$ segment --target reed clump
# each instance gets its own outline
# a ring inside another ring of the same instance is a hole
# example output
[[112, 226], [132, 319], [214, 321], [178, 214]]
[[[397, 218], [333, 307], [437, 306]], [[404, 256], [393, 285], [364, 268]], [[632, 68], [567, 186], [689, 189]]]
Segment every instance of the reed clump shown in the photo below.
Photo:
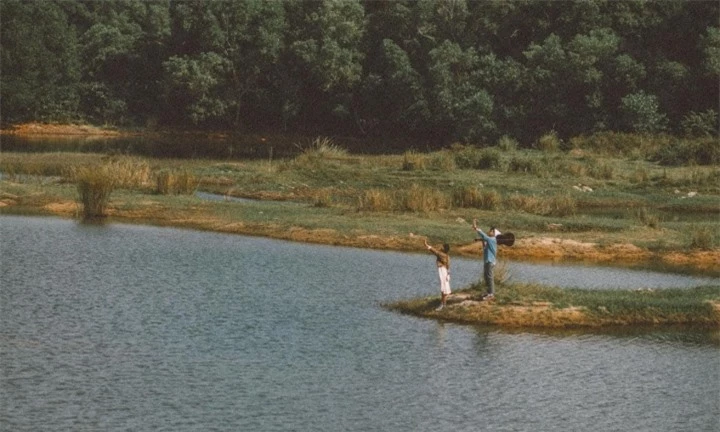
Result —
[[450, 201], [447, 195], [437, 189], [424, 187], [414, 184], [408, 189], [403, 191], [399, 194], [400, 202], [400, 209], [405, 211], [418, 212], [425, 212], [436, 211], [450, 207]]
[[409, 188], [400, 190], [391, 190], [371, 189], [367, 190], [359, 196], [356, 206], [358, 211], [397, 211], [420, 212], [429, 212], [449, 208], [451, 204], [450, 198], [444, 193], [436, 189], [413, 184]]
[[483, 189], [476, 186], [467, 186], [453, 191], [453, 203], [456, 207], [463, 208], [473, 208], [489, 210], [495, 210], [501, 207], [502, 195], [497, 191], [490, 189]]
[[426, 169], [427, 164], [427, 157], [424, 155], [416, 152], [416, 151], [411, 150], [407, 151], [403, 154], [402, 171], [409, 171], [422, 170]]
[[196, 191], [200, 183], [199, 179], [193, 174], [185, 169], [180, 171], [162, 171], [156, 174], [156, 192], [163, 195], [191, 195]]
[[78, 167], [73, 170], [72, 176], [77, 185], [80, 202], [82, 205], [84, 219], [89, 219], [102, 218], [107, 216], [107, 209], [111, 193], [115, 190], [118, 184], [116, 178], [113, 164], [102, 164], [98, 165]]
[[358, 197], [357, 206], [356, 205], [358, 211], [368, 211], [372, 212], [391, 211], [395, 209], [395, 200], [393, 192], [374, 188], [365, 191]]
[[317, 137], [306, 147], [302, 149], [302, 152], [293, 159], [293, 167], [302, 169], [305, 168], [313, 168], [325, 161], [336, 159], [342, 159], [348, 157], [348, 151], [344, 148], [334, 142], [331, 138], [325, 137]]

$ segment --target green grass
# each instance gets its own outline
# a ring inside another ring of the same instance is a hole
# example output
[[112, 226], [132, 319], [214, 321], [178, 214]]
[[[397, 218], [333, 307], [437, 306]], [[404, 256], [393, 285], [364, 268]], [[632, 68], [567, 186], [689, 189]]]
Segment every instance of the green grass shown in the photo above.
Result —
[[[542, 150], [518, 149], [512, 138], [505, 138], [498, 147], [484, 148], [456, 145], [448, 149], [428, 153], [410, 151], [400, 154], [374, 156], [353, 154], [326, 137], [298, 144], [295, 157], [243, 160], [193, 160], [111, 157], [122, 178], [113, 195], [130, 193], [158, 201], [157, 193], [191, 193], [197, 190], [263, 200], [269, 208], [264, 214], [280, 213], [277, 220], [297, 226], [332, 229], [345, 233], [356, 231], [359, 223], [364, 233], [406, 235], [410, 232], [428, 232], [433, 241], [467, 241], [468, 229], [455, 221], [477, 218], [485, 225], [496, 224], [526, 236], [547, 235], [603, 243], [622, 241], [648, 247], [683, 250], [717, 248], [720, 223], [720, 170], [714, 165], [663, 166], [647, 158], [672, 141], [665, 137], [658, 138], [608, 134], [557, 144], [549, 134], [539, 146]], [[82, 167], [109, 161], [106, 155], [71, 153], [2, 153], [0, 168], [4, 174], [3, 191], [17, 190], [19, 195], [35, 194], [56, 195], [56, 180], [42, 181], [22, 178], [22, 174], [59, 176], [59, 182], [76, 182], [70, 173]], [[157, 181], [170, 173], [182, 173], [189, 181], [176, 191]], [[292, 216], [272, 207], [274, 200], [292, 200], [308, 206], [292, 208]], [[242, 207], [235, 205], [221, 212], [242, 214]]]
[[[437, 305], [437, 296], [401, 301], [386, 305], [391, 309], [413, 315], [459, 322], [541, 327], [584, 327], [682, 325], [717, 328], [720, 324], [720, 286], [711, 286], [677, 289], [641, 290], [601, 290], [567, 289], [529, 284], [500, 284], [496, 292], [495, 302], [479, 302], [471, 305], [449, 302], [449, 307], [437, 314], [434, 309]], [[480, 287], [474, 286], [464, 290], [456, 291], [455, 295], [461, 294], [479, 297]]]

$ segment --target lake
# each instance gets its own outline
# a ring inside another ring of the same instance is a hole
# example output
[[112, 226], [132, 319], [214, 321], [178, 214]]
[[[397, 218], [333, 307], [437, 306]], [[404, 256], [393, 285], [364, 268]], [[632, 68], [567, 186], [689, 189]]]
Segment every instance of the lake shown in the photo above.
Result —
[[[55, 218], [1, 216], [0, 359], [0, 430], [15, 431], [478, 431], [546, 431], [569, 430], [616, 431], [717, 431], [720, 424], [720, 336], [719, 331], [630, 329], [604, 332], [508, 330], [447, 324], [396, 314], [381, 306], [394, 300], [438, 294], [433, 255], [413, 254], [303, 244], [251, 237], [122, 224], [91, 225]], [[510, 263], [512, 278], [596, 289], [696, 286], [715, 279], [620, 269]], [[454, 288], [463, 287], [480, 278], [480, 261], [454, 258], [452, 271]]]

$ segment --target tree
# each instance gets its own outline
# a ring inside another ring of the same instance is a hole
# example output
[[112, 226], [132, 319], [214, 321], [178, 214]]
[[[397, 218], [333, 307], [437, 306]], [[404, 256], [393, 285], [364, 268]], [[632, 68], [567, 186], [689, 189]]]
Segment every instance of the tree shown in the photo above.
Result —
[[657, 133], [665, 131], [667, 127], [667, 119], [666, 115], [660, 112], [658, 100], [656, 96], [646, 94], [643, 90], [639, 92], [627, 95], [622, 100], [621, 112], [624, 116], [622, 120], [626, 130], [639, 133]]
[[80, 115], [78, 111], [80, 74], [80, 67], [77, 50], [77, 39], [74, 29], [68, 24], [66, 15], [56, 2], [30, 2], [10, 0], [3, 0], [0, 4], [0, 15], [2, 22], [0, 29], [0, 53], [2, 68], [2, 80], [0, 80], [0, 97], [2, 101], [2, 114], [4, 122], [44, 120], [49, 121], [65, 121], [77, 119]]
[[296, 14], [299, 7], [304, 13], [296, 24], [294, 40], [289, 47], [290, 54], [287, 67], [296, 72], [303, 102], [302, 111], [315, 127], [325, 123], [322, 127], [337, 128], [342, 124], [350, 121], [359, 125], [358, 111], [354, 104], [354, 97], [362, 78], [362, 61], [364, 57], [361, 45], [365, 27], [365, 19], [364, 10], [358, 1], [324, 0], [322, 1], [296, 6], [288, 2], [288, 8], [294, 9]]
[[[170, 33], [169, 20], [169, 5], [167, 0], [132, 0], [119, 2], [84, 2], [88, 10], [78, 13], [80, 19], [86, 18], [89, 22], [80, 39], [83, 70], [83, 110], [95, 120], [107, 123], [129, 123], [158, 115], [160, 109], [158, 102], [161, 93], [162, 61], [166, 54], [167, 39]], [[82, 27], [85, 23], [80, 22], [77, 26]]]
[[261, 99], [267, 87], [265, 79], [279, 58], [283, 47], [283, 34], [285, 27], [283, 3], [258, 0], [239, 2], [214, 1], [208, 2], [180, 2], [174, 8], [175, 27], [183, 35], [176, 50], [185, 53], [172, 56], [165, 63], [170, 100], [181, 102], [179, 106], [185, 106], [191, 119], [197, 124], [210, 121], [230, 124], [235, 127], [248, 126], [242, 119], [244, 105], [249, 98]]
[[430, 53], [431, 63], [429, 69], [429, 91], [431, 100], [430, 109], [432, 117], [433, 128], [439, 132], [440, 137], [470, 141], [476, 141], [486, 139], [494, 130], [495, 126], [491, 118], [493, 107], [493, 101], [487, 91], [478, 85], [479, 81], [476, 72], [479, 59], [475, 51], [471, 48], [463, 51], [458, 45], [446, 40]]

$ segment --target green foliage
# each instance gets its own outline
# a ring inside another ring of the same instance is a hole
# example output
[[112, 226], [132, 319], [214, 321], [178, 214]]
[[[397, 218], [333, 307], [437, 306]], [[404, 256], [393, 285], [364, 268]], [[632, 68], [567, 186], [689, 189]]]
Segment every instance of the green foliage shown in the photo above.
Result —
[[555, 131], [545, 134], [538, 139], [537, 146], [538, 149], [545, 152], [549, 152], [558, 151], [561, 145], [561, 142]]
[[2, 122], [15, 122], [32, 120], [49, 121], [72, 121], [79, 117], [80, 81], [81, 77], [78, 38], [75, 30], [68, 22], [67, 16], [56, 2], [32, 2], [10, 0], [0, 2], [0, 15], [2, 22], [0, 29], [2, 77], [0, 81], [0, 101], [2, 101]]
[[464, 169], [500, 169], [502, 166], [502, 157], [500, 151], [492, 148], [482, 149], [472, 146], [463, 146], [454, 148], [455, 158], [455, 162], [458, 167]]
[[438, 148], [452, 142], [490, 143], [507, 134], [526, 145], [537, 142], [550, 129], [561, 139], [600, 132], [667, 132], [691, 137], [718, 136], [717, 109], [720, 69], [720, 4], [711, 1], [617, 2], [612, 1], [518, 2], [420, 1], [416, 2], [320, 1], [315, 2], [119, 0], [97, 2], [74, 0], [41, 2], [6, 0], [0, 2], [3, 77], [0, 82], [3, 122], [84, 120], [96, 123], [129, 126], [149, 124], [172, 127], [192, 126], [248, 132], [279, 130], [300, 133], [409, 138], [416, 148]]
[[712, 109], [706, 111], [701, 113], [697, 113], [693, 111], [689, 112], [682, 120], [680, 124], [684, 135], [689, 138], [706, 137], [710, 137], [717, 136], [720, 123], [720, 117], [718, 117], [718, 112]]
[[653, 159], [663, 165], [672, 166], [676, 166], [693, 164], [702, 165], [715, 165], [720, 163], [720, 143], [714, 136], [709, 138], [690, 140], [680, 139], [672, 140], [670, 144], [659, 149], [654, 156]]
[[505, 152], [512, 152], [517, 150], [519, 146], [518, 141], [511, 137], [504, 134], [498, 141], [497, 147], [501, 150]]
[[667, 121], [667, 117], [659, 111], [659, 104], [656, 96], [649, 95], [642, 91], [628, 95], [622, 98], [622, 103], [621, 110], [623, 114], [623, 120], [629, 130], [638, 133], [657, 133], [666, 130]]

